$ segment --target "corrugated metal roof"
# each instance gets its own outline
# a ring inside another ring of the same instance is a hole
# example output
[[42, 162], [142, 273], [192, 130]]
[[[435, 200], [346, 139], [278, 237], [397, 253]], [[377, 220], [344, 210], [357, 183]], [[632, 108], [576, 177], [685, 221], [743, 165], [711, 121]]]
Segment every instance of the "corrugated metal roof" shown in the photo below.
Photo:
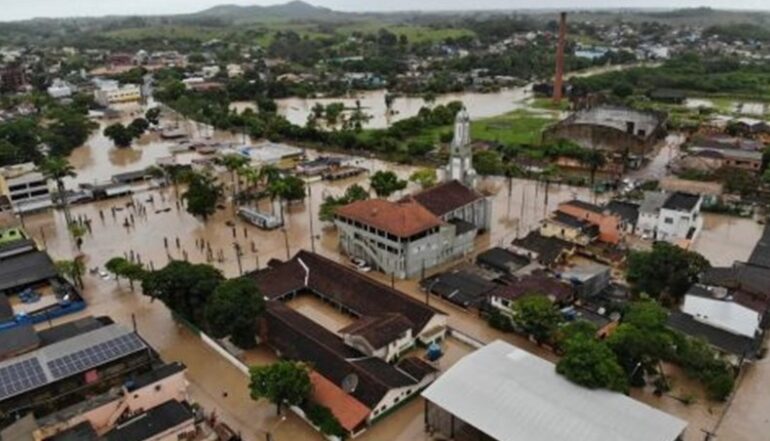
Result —
[[682, 307], [682, 311], [693, 316], [697, 320], [702, 322], [736, 334], [754, 338], [760, 325], [761, 317], [757, 312], [739, 304], [729, 301], [720, 300], [696, 295], [686, 295]]
[[498, 441], [565, 441], [579, 440], [602, 441], [675, 441], [683, 432], [688, 423], [619, 393], [601, 390], [591, 390], [575, 385], [556, 373], [553, 364], [502, 341], [496, 341], [463, 358], [422, 393], [425, 398]]

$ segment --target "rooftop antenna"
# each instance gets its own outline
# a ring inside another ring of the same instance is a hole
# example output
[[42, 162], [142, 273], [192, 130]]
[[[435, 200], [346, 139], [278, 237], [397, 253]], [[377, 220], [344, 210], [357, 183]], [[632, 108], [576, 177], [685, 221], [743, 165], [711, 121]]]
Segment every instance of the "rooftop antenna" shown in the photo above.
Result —
[[357, 374], [351, 373], [344, 377], [342, 381], [341, 387], [346, 393], [351, 394], [355, 391], [358, 385], [359, 381]]

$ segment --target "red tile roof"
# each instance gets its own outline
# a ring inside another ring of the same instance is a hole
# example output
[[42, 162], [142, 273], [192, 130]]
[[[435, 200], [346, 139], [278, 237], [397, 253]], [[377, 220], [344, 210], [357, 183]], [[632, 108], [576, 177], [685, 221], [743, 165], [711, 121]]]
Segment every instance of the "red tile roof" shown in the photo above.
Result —
[[335, 384], [315, 371], [311, 371], [310, 375], [310, 379], [313, 386], [312, 397], [313, 401], [330, 409], [339, 422], [347, 431], [352, 432], [362, 424], [367, 418], [371, 410], [352, 396], [348, 394]]
[[404, 200], [397, 202], [393, 202], [381, 199], [370, 199], [355, 202], [339, 208], [336, 213], [339, 216], [362, 223], [402, 238], [407, 238], [422, 232], [442, 225], [442, 220], [414, 200]]

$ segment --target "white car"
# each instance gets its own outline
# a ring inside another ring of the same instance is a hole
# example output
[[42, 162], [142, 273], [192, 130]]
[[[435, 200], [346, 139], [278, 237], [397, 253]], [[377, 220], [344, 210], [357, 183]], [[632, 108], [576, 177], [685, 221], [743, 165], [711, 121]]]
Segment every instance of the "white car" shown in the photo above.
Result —
[[371, 271], [371, 267], [362, 259], [358, 258], [351, 258], [351, 264], [358, 270], [362, 272], [367, 272]]

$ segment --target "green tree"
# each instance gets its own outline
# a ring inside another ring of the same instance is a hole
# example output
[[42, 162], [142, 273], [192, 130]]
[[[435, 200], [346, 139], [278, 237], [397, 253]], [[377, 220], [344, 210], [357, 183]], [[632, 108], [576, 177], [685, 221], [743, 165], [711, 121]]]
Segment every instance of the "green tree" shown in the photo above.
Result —
[[223, 276], [219, 270], [207, 264], [192, 264], [188, 262], [174, 260], [159, 270], [147, 272], [142, 280], [142, 289], [144, 294], [153, 298], [161, 300], [167, 307], [185, 319], [201, 327], [205, 322], [205, 310], [208, 300], [219, 285], [223, 280]]
[[436, 184], [437, 178], [436, 170], [431, 168], [423, 168], [412, 173], [409, 179], [413, 182], [417, 183], [424, 189], [431, 187]]
[[312, 386], [309, 375], [309, 368], [303, 363], [288, 361], [280, 361], [267, 366], [255, 366], [251, 368], [250, 373], [251, 379], [249, 387], [252, 399], [257, 400], [264, 398], [275, 404], [279, 415], [284, 404], [290, 406], [299, 405], [307, 399], [312, 391]]
[[582, 386], [592, 389], [602, 388], [622, 392], [627, 392], [629, 387], [627, 377], [625, 372], [618, 362], [613, 352], [608, 348], [606, 344], [584, 336], [579, 335], [570, 339], [566, 344], [565, 354], [557, 364], [556, 371], [571, 381]]
[[215, 290], [212, 296], [207, 300], [206, 315], [209, 330], [214, 337], [219, 338], [231, 336], [233, 343], [241, 348], [247, 349], [256, 346], [257, 321], [263, 312], [265, 307], [263, 298], [260, 294], [257, 286], [253, 279], [244, 277], [223, 281]]
[[354, 201], [365, 200], [369, 198], [369, 192], [361, 186], [357, 184], [354, 184], [347, 188], [343, 197], [347, 203], [353, 202]]
[[131, 133], [134, 138], [138, 138], [142, 136], [146, 131], [149, 127], [150, 123], [146, 119], [142, 118], [136, 118], [127, 126], [127, 130]]
[[629, 255], [627, 279], [632, 285], [633, 290], [638, 293], [645, 293], [654, 299], [660, 299], [664, 302], [678, 303], [692, 284], [696, 282], [699, 274], [711, 266], [707, 260], [696, 252], [687, 250], [666, 242], [656, 242], [651, 251], [634, 251]]
[[122, 257], [115, 257], [106, 262], [105, 268], [116, 276], [116, 281], [119, 281], [119, 277], [123, 277], [129, 280], [130, 289], [134, 292], [134, 281], [141, 281], [145, 273], [143, 267], [137, 263], [132, 262]]
[[103, 133], [105, 137], [109, 138], [113, 142], [115, 146], [122, 147], [129, 147], [131, 143], [134, 138], [134, 134], [132, 130], [120, 123], [115, 123], [105, 128]]
[[514, 322], [526, 333], [533, 336], [540, 343], [546, 342], [554, 337], [555, 332], [559, 326], [563, 321], [561, 314], [547, 297], [540, 295], [527, 295], [514, 302], [512, 309]]
[[474, 167], [479, 174], [484, 175], [495, 175], [503, 173], [503, 166], [502, 159], [499, 153], [493, 150], [485, 150], [474, 153], [473, 160]]
[[59, 273], [70, 279], [75, 286], [81, 289], [84, 287], [82, 276], [85, 271], [85, 265], [81, 255], [71, 260], [60, 260], [55, 263], [57, 269]]
[[161, 109], [160, 107], [155, 107], [147, 110], [145, 114], [145, 119], [151, 124], [155, 126], [157, 126], [160, 122], [159, 117], [160, 119]]
[[582, 156], [580, 160], [583, 165], [589, 168], [590, 172], [590, 186], [593, 190], [594, 187], [596, 172], [607, 164], [607, 159], [603, 152], [597, 149], [592, 149], [586, 151]]
[[40, 165], [40, 169], [46, 178], [53, 180], [56, 184], [57, 190], [57, 200], [64, 213], [66, 222], [68, 226], [72, 225], [72, 220], [65, 188], [64, 183], [64, 178], [73, 178], [77, 176], [74, 168], [65, 157], [52, 156], [45, 159]]
[[204, 222], [216, 211], [217, 204], [222, 195], [222, 191], [221, 186], [216, 183], [213, 178], [205, 174], [197, 173], [192, 173], [188, 178], [188, 189], [182, 196], [187, 205], [187, 212], [195, 216], [199, 216], [203, 218]]
[[398, 191], [405, 189], [407, 185], [407, 181], [399, 179], [395, 173], [391, 171], [378, 171], [371, 176], [370, 181], [371, 188], [373, 189], [378, 197], [386, 198]]

